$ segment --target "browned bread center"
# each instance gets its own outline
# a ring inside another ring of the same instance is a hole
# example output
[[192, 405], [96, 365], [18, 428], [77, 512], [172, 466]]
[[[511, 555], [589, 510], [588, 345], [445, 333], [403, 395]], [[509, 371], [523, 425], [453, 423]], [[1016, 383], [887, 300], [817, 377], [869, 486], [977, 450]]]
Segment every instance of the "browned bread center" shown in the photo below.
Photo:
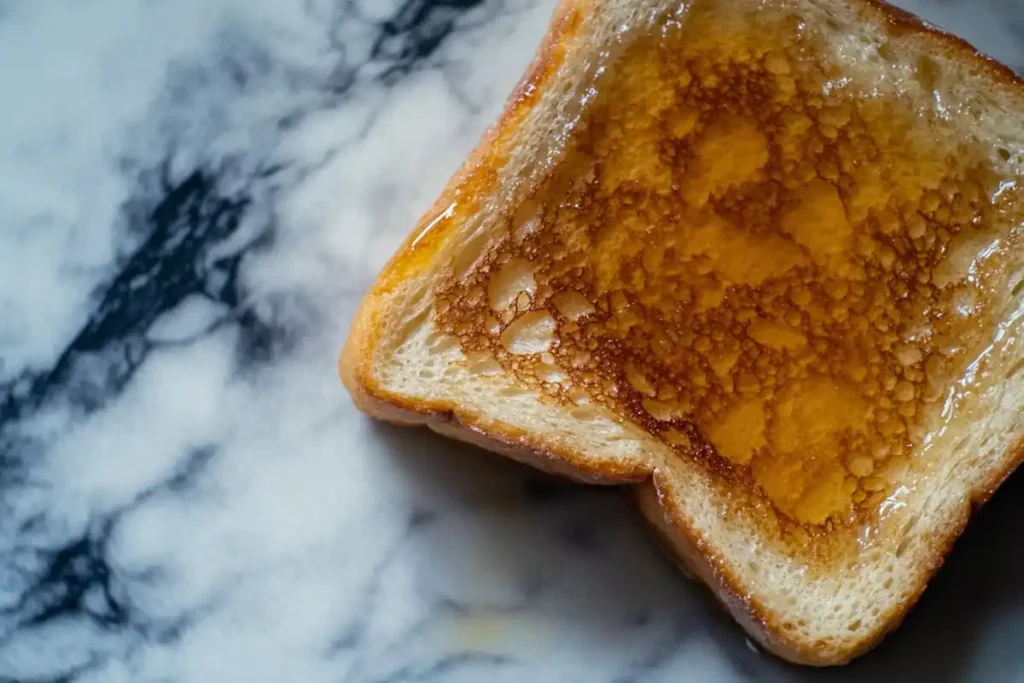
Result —
[[[923, 110], [906, 98], [879, 95], [827, 62], [796, 17], [724, 24], [698, 2], [684, 23], [637, 39], [596, 82], [563, 158], [528, 202], [506, 218], [508, 235], [482, 259], [456, 260], [438, 294], [439, 326], [458, 338], [471, 359], [499, 366], [566, 405], [598, 401], [715, 474], [769, 502], [777, 523], [814, 531], [851, 526], [898, 502], [899, 477], [972, 385], [970, 368], [980, 368], [1000, 326], [995, 303], [1004, 297], [1018, 195], [1016, 185], [992, 171], [987, 147], [943, 122], [944, 102]], [[915, 76], [929, 93], [941, 67], [921, 57]]]

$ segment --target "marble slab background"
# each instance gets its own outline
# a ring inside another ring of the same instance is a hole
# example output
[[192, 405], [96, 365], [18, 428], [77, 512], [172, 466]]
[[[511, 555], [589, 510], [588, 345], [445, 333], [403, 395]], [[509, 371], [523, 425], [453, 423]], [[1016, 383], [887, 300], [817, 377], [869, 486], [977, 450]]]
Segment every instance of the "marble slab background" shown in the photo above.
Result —
[[[0, 0], [0, 683], [265, 683], [845, 680], [1024, 680], [1024, 481], [1017, 475], [981, 514], [906, 625], [875, 652], [847, 669], [825, 673], [791, 668], [747, 645], [741, 631], [662, 557], [622, 493], [571, 487], [427, 434], [378, 426], [355, 413], [336, 378], [333, 361], [363, 289], [495, 115], [544, 32], [555, 0]], [[1024, 6], [1016, 0], [909, 0], [901, 3], [1019, 69], [1024, 68]]]

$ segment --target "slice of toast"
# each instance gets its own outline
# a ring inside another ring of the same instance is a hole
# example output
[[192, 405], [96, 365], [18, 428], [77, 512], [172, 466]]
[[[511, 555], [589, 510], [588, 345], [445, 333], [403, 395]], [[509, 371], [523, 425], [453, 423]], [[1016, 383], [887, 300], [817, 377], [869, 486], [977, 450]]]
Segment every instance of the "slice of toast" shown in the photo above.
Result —
[[1020, 177], [1024, 154], [1024, 88], [1011, 71], [977, 54], [970, 46], [876, 0], [563, 0], [536, 60], [493, 127], [383, 272], [361, 306], [340, 362], [344, 382], [363, 411], [398, 424], [419, 424], [581, 482], [635, 485], [642, 510], [685, 566], [709, 585], [737, 620], [765, 647], [791, 661], [817, 665], [841, 664], [871, 648], [902, 619], [940, 566], [974, 507], [986, 500], [1024, 456], [1024, 312]]

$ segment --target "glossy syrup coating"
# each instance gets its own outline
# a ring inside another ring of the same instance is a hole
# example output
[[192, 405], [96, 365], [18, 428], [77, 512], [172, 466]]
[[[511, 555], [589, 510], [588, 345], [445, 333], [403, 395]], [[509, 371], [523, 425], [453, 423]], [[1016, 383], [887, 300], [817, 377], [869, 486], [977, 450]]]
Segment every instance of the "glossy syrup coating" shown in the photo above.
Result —
[[[1016, 190], [991, 171], [987, 150], [974, 140], [944, 136], [941, 122], [894, 97], [872, 97], [815, 57], [796, 20], [759, 34], [703, 29], [696, 15], [682, 27], [636, 40], [598, 83], [598, 97], [585, 111], [564, 157], [531, 199], [507, 217], [508, 236], [465, 273], [455, 267], [438, 295], [437, 317], [443, 330], [458, 337], [469, 358], [494, 363], [558, 400], [579, 404], [600, 402], [719, 476], [741, 483], [769, 502], [781, 520], [810, 528], [849, 523], [889, 495], [894, 475], [924, 442], [968, 364], [991, 338], [996, 325], [984, 272], [998, 270], [999, 243]], [[924, 59], [917, 66], [920, 81], [935, 80], [937, 65]]]

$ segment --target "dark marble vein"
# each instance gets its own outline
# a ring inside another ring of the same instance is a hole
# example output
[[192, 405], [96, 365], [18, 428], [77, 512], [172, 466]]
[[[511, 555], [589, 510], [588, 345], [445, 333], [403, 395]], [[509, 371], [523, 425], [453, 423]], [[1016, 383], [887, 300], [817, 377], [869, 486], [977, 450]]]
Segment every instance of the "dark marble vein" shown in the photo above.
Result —
[[[247, 289], [243, 273], [248, 259], [273, 247], [275, 234], [274, 198], [288, 174], [302, 171], [275, 160], [274, 151], [280, 137], [318, 108], [337, 106], [365, 78], [392, 87], [430, 58], [458, 28], [460, 18], [483, 0], [408, 0], [390, 18], [367, 27], [374, 36], [369, 54], [355, 62], [343, 45], [335, 45], [337, 65], [318, 81], [298, 72], [286, 75], [257, 41], [225, 41], [212, 62], [171, 66], [164, 102], [178, 110], [154, 110], [152, 128], [170, 136], [163, 144], [164, 157], [155, 160], [137, 159], [125, 165], [134, 192], [121, 209], [126, 244], [132, 245], [94, 296], [89, 317], [48, 369], [23, 372], [0, 387], [0, 493], [31, 485], [31, 464], [45, 459], [47, 444], [21, 428], [43, 412], [61, 409], [75, 422], [103, 409], [120, 396], [149, 357], [165, 344], [149, 339], [149, 329], [190, 297], [205, 297], [225, 312], [205, 334], [227, 324], [236, 328], [238, 370], [263, 366], [289, 350], [294, 333], [274, 317], [274, 302]], [[84, 530], [56, 545], [45, 542], [45, 511], [22, 520], [12, 507], [3, 526], [15, 525], [0, 565], [0, 578], [16, 576], [21, 589], [0, 608], [0, 659], [12, 636], [58, 621], [79, 620], [91, 623], [103, 633], [125, 639], [116, 649], [123, 655], [140, 642], [156, 643], [177, 639], [197, 615], [185, 614], [164, 623], [155, 622], [132, 604], [130, 586], [156, 579], [143, 575], [126, 575], [111, 562], [110, 547], [121, 521], [158, 495], [179, 495], [190, 490], [217, 455], [217, 448], [204, 446], [181, 456], [178, 467], [169, 477], [134, 497], [127, 505], [91, 519]], [[290, 88], [314, 94], [276, 117], [275, 130], [242, 158], [204, 158], [203, 150], [181, 153], [191, 143], [176, 132], [190, 129], [189, 119], [211, 113], [190, 108], [196, 92], [211, 87], [218, 111], [232, 107], [232, 101], [278, 77], [287, 78]], [[451, 669], [475, 663], [476, 657], [459, 657], [397, 672], [386, 680], [434, 680]], [[110, 655], [97, 652], [53, 678], [30, 680], [73, 681]], [[342, 651], [358, 643], [365, 625], [355, 624], [336, 641], [335, 648]], [[334, 22], [357, 21], [350, 3], [339, 3], [343, 10]], [[366, 609], [372, 608], [375, 590], [369, 586]], [[210, 87], [211, 79], [227, 85]]]
[[388, 83], [394, 83], [416, 66], [435, 52], [447, 36], [455, 29], [458, 20], [465, 12], [483, 4], [482, 0], [408, 0], [394, 16], [382, 24], [371, 53], [372, 60], [387, 64], [378, 77]]
[[[217, 194], [214, 179], [208, 174], [197, 170], [178, 183], [164, 188], [164, 197], [147, 218], [148, 236], [99, 296], [93, 313], [50, 370], [21, 377], [5, 388], [0, 408], [0, 435], [13, 423], [59, 397], [87, 415], [122, 390], [151, 350], [144, 334], [155, 321], [192, 294], [200, 293], [232, 306], [239, 302], [236, 277], [239, 255], [209, 263], [208, 252], [235, 233], [249, 200], [245, 197], [222, 197]], [[225, 284], [213, 291], [208, 282], [216, 270], [227, 273]]]
[[[127, 595], [121, 578], [108, 560], [110, 543], [121, 520], [155, 497], [162, 495], [176, 495], [192, 487], [216, 454], [216, 448], [205, 446], [195, 449], [184, 457], [175, 471], [163, 481], [137, 495], [129, 504], [105, 516], [94, 519], [83, 533], [58, 547], [22, 548], [20, 552], [24, 561], [26, 554], [31, 555], [28, 586], [13, 605], [0, 609], [0, 653], [5, 642], [20, 629], [38, 627], [51, 621], [70, 617], [87, 619], [108, 633], [127, 630], [161, 641], [174, 636], [181, 627], [181, 623], [155, 624], [134, 609]], [[135, 576], [133, 581], [144, 582], [147, 577]]]
[[[24, 374], [0, 387], [0, 436], [13, 424], [60, 396], [87, 414], [119, 394], [151, 349], [144, 336], [155, 321], [189, 296], [199, 293], [236, 310], [235, 320], [243, 330], [243, 354], [257, 361], [271, 360], [275, 330], [263, 324], [255, 311], [236, 311], [244, 299], [236, 278], [246, 250], [209, 262], [208, 255], [234, 234], [252, 202], [251, 192], [263, 188], [228, 192], [220, 178], [221, 169], [195, 168], [175, 183], [166, 171], [174, 160], [167, 158], [160, 164], [165, 170], [159, 199], [141, 226], [129, 226], [132, 231], [149, 235], [96, 297], [94, 313], [48, 371]], [[431, 55], [454, 30], [461, 14], [482, 4], [482, 0], [409, 0], [389, 19], [379, 23], [368, 62], [383, 65], [375, 77], [392, 85]], [[229, 53], [219, 60], [218, 67], [240, 91], [272, 70], [267, 52], [247, 46], [240, 59]], [[257, 165], [241, 185], [250, 187], [285, 170], [268, 160]], [[173, 99], [187, 99], [196, 76], [172, 80]], [[355, 76], [342, 82], [323, 84], [339, 95], [354, 85]], [[137, 212], [145, 197], [126, 201], [125, 212]], [[1, 440], [0, 457], [10, 453]], [[269, 231], [262, 236], [264, 245], [273, 237]], [[292, 121], [303, 112], [290, 115]]]

